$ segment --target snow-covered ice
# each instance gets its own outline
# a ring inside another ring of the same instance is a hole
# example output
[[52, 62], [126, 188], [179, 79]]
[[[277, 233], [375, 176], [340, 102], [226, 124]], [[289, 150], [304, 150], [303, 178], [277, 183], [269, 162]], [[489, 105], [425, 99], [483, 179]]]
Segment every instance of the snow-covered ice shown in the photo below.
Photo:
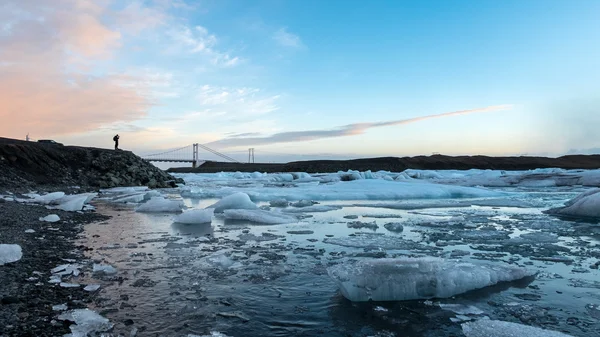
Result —
[[51, 214], [45, 217], [41, 217], [40, 216], [39, 221], [51, 222], [52, 223], [59, 221], [60, 221], [60, 217], [58, 215], [54, 214]]
[[229, 209], [224, 211], [224, 214], [227, 219], [246, 220], [259, 223], [270, 224], [278, 224], [293, 223], [298, 221], [298, 219], [292, 216], [283, 214], [277, 212], [261, 210], [241, 209]]
[[0, 265], [5, 265], [3, 264], [15, 262], [22, 258], [22, 249], [20, 245], [16, 244], [0, 244]]
[[537, 337], [569, 337], [569, 335], [559, 332], [547, 330], [539, 328], [511, 322], [486, 319], [482, 319], [474, 321], [463, 323], [461, 328], [466, 337], [514, 337], [518, 336]]
[[536, 274], [523, 268], [500, 264], [481, 264], [467, 263], [427, 257], [428, 258], [408, 258], [364, 260], [354, 263], [343, 263], [328, 268], [328, 273], [337, 283], [344, 297], [352, 301], [391, 301], [436, 298], [445, 298], [505, 281], [512, 281]]
[[183, 201], [179, 200], [173, 200], [162, 197], [152, 197], [150, 200], [142, 204], [135, 209], [136, 212], [157, 213], [172, 213], [181, 212], [184, 207]]
[[250, 198], [246, 193], [239, 192], [226, 196], [214, 204], [207, 208], [214, 208], [214, 213], [221, 213], [226, 210], [233, 209], [247, 209], [252, 210], [258, 208], [257, 205], [252, 202]]
[[211, 207], [207, 209], [195, 209], [186, 211], [179, 215], [175, 217], [174, 222], [185, 224], [196, 224], [211, 223], [214, 211]]
[[88, 309], [76, 309], [65, 312], [58, 316], [58, 320], [66, 320], [76, 323], [69, 326], [72, 334], [64, 335], [70, 337], [85, 337], [96, 332], [104, 332], [110, 330], [113, 326], [108, 319], [105, 318], [93, 311]]

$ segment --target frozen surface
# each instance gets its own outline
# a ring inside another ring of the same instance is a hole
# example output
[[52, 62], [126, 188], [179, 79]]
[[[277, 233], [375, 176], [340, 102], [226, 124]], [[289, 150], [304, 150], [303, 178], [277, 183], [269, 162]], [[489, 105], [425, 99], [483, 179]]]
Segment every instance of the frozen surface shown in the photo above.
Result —
[[169, 213], [181, 212], [184, 206], [183, 202], [180, 200], [175, 200], [167, 199], [163, 197], [152, 197], [150, 200], [142, 204], [135, 209], [138, 212], [154, 213], [158, 213], [162, 212]]
[[195, 209], [186, 211], [179, 215], [175, 218], [174, 222], [185, 224], [196, 224], [209, 223], [212, 221], [213, 211], [212, 207], [207, 209]]
[[451, 261], [437, 258], [400, 258], [390, 259], [362, 260], [356, 263], [344, 263], [333, 266], [328, 269], [328, 273], [337, 283], [344, 297], [352, 301], [391, 301], [450, 297], [462, 293], [496, 284], [500, 282], [517, 280], [536, 274], [526, 269], [502, 264], [477, 264]]
[[0, 244], [0, 265], [5, 265], [3, 264], [15, 262], [22, 258], [22, 250], [20, 245], [14, 244]]
[[98, 284], [89, 284], [84, 287], [84, 291], [92, 292], [98, 290], [101, 286]]
[[462, 324], [462, 330], [466, 337], [515, 337], [519, 336], [534, 337], [569, 337], [569, 335], [562, 333], [516, 323], [495, 320], [481, 319], [476, 321], [468, 322]]
[[64, 192], [52, 192], [54, 193], [49, 193], [41, 196], [37, 196], [33, 198], [35, 203], [45, 204], [49, 204], [54, 201], [62, 198], [66, 195], [65, 194]]
[[310, 205], [312, 206], [308, 206], [297, 208], [288, 208], [283, 210], [283, 212], [290, 213], [301, 213], [322, 212], [328, 212], [330, 211], [342, 209], [342, 207], [340, 206], [324, 205]]
[[257, 205], [252, 202], [249, 196], [245, 193], [238, 192], [227, 196], [223, 198], [214, 204], [208, 207], [213, 208], [215, 213], [221, 213], [226, 210], [233, 209], [247, 209], [251, 210], [257, 208]]
[[566, 202], [564, 207], [557, 208], [548, 210], [548, 213], [560, 215], [580, 217], [600, 217], [600, 189], [593, 189], [579, 195], [573, 199]]
[[92, 335], [96, 332], [104, 332], [109, 330], [112, 328], [112, 324], [108, 320], [97, 313], [88, 309], [77, 309], [62, 313], [57, 319], [70, 321], [75, 323], [70, 326], [71, 334], [64, 335], [70, 337], [85, 337], [89, 335]]
[[45, 217], [40, 217], [39, 220], [42, 221], [54, 223], [55, 222], [60, 221], [60, 217], [58, 215], [54, 214], [51, 214]]
[[224, 214], [227, 219], [246, 220], [259, 223], [270, 224], [278, 224], [293, 223], [298, 221], [296, 217], [275, 212], [270, 211], [258, 210], [236, 209], [229, 209], [225, 210]]

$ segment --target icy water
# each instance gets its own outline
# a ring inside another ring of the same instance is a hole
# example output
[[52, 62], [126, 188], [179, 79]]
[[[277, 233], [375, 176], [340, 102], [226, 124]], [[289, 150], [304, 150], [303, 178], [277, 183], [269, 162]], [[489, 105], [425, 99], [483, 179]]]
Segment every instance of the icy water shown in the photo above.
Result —
[[[319, 205], [337, 205], [343, 208], [326, 212], [305, 212], [296, 224], [268, 225], [214, 216], [211, 224], [189, 225], [173, 223], [174, 214], [135, 213], [134, 206], [97, 202], [98, 211], [113, 217], [108, 221], [86, 226], [81, 243], [93, 249], [87, 255], [95, 261], [113, 265], [118, 271], [117, 275], [97, 276], [93, 279], [102, 285], [92, 307], [115, 323], [114, 334], [146, 336], [180, 336], [209, 334], [216, 331], [233, 336], [463, 336], [460, 325], [462, 321], [484, 317], [526, 324], [580, 336], [600, 336], [600, 273], [591, 267], [600, 257], [600, 228], [597, 224], [559, 219], [542, 213], [544, 209], [561, 204], [581, 192], [583, 188], [503, 188], [494, 190], [510, 192], [510, 197], [477, 199], [482, 206], [438, 207], [452, 200], [410, 200], [407, 209], [388, 208], [390, 201], [356, 200], [319, 201]], [[509, 263], [538, 270], [536, 277], [490, 287], [446, 299], [352, 303], [341, 295], [336, 284], [327, 274], [327, 267], [347, 260], [402, 256], [431, 256], [494, 263]], [[192, 208], [205, 208], [219, 199], [184, 198], [185, 205]], [[388, 223], [403, 224], [403, 232], [391, 232], [383, 226]], [[348, 224], [357, 221], [372, 224], [364, 228], [349, 228]], [[178, 190], [163, 190], [165, 196], [179, 197]]]

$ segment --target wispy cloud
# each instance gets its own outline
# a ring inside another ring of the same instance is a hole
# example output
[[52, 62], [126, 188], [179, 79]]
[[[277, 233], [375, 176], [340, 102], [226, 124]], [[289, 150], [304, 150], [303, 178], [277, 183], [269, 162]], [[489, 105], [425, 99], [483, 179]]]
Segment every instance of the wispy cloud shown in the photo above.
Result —
[[291, 33], [287, 31], [287, 28], [281, 28], [274, 33], [273, 38], [278, 44], [285, 47], [296, 48], [303, 48], [305, 47], [301, 40], [299, 36]]
[[227, 52], [217, 50], [216, 47], [218, 40], [216, 36], [212, 34], [204, 27], [198, 25], [192, 28], [185, 26], [181, 26], [171, 29], [168, 33], [169, 37], [176, 43], [174, 52], [178, 53], [182, 47], [183, 51], [193, 54], [202, 54], [209, 58], [210, 62], [215, 66], [226, 68], [238, 65], [244, 60], [237, 56], [232, 56]]
[[197, 96], [199, 103], [210, 108], [213, 112], [224, 112], [232, 117], [253, 116], [266, 114], [278, 110], [279, 108], [276, 102], [280, 95], [265, 95], [259, 89], [242, 87], [242, 88], [217, 87], [208, 85], [204, 85], [200, 89]]
[[277, 133], [267, 137], [230, 137], [209, 143], [209, 145], [217, 147], [229, 147], [253, 145], [263, 145], [281, 143], [309, 141], [319, 139], [350, 136], [364, 134], [368, 129], [389, 126], [404, 125], [414, 123], [425, 120], [446, 117], [486, 112], [505, 110], [511, 109], [513, 105], [500, 105], [498, 106], [491, 106], [483, 108], [450, 112], [407, 119], [372, 123], [358, 123], [342, 126], [335, 129], [298, 131], [286, 132]]

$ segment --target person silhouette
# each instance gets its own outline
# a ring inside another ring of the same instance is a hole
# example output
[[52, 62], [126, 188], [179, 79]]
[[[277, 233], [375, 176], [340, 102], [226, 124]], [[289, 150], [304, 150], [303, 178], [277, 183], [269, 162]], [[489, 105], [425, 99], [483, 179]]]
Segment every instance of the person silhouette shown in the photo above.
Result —
[[117, 134], [113, 137], [113, 141], [115, 142], [115, 150], [118, 150], [119, 138], [121, 137]]

